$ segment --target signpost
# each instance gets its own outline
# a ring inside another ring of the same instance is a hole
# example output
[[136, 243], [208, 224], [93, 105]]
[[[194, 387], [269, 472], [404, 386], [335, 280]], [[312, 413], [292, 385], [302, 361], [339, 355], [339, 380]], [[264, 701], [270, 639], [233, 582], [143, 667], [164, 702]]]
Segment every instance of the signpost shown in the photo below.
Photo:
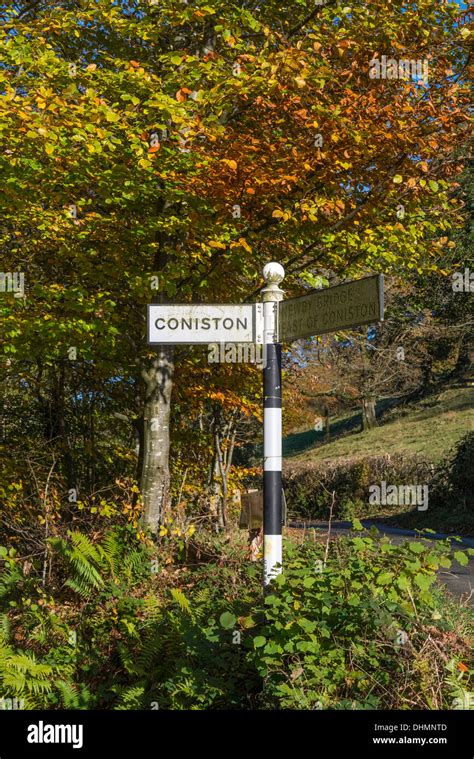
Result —
[[279, 315], [279, 337], [283, 342], [337, 331], [341, 329], [373, 323], [383, 319], [383, 275], [374, 275], [359, 280], [320, 290], [315, 290], [307, 295], [287, 300], [280, 304]]
[[149, 345], [166, 344], [256, 343], [264, 345], [263, 391], [264, 403], [263, 548], [263, 582], [266, 587], [282, 567], [282, 430], [281, 343], [373, 323], [383, 320], [384, 305], [383, 290], [383, 275], [374, 275], [355, 281], [311, 292], [303, 296], [283, 301], [283, 292], [279, 286], [284, 277], [284, 269], [279, 263], [269, 263], [264, 267], [263, 274], [266, 284], [262, 292], [262, 303], [244, 304], [176, 304], [148, 306], [147, 333]]

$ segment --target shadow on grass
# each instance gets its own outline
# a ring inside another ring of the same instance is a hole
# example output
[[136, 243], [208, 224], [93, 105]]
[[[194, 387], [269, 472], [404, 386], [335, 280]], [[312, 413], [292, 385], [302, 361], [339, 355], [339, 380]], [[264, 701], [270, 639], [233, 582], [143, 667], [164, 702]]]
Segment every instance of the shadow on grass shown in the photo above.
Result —
[[[348, 434], [361, 431], [362, 421], [362, 416], [360, 411], [350, 416], [335, 419], [330, 424], [330, 436], [327, 438], [324, 431], [309, 430], [302, 432], [289, 435], [283, 441], [283, 456], [290, 458], [313, 448], [322, 446]], [[381, 399], [376, 404], [376, 414], [379, 421], [382, 414], [400, 403], [400, 396]]]

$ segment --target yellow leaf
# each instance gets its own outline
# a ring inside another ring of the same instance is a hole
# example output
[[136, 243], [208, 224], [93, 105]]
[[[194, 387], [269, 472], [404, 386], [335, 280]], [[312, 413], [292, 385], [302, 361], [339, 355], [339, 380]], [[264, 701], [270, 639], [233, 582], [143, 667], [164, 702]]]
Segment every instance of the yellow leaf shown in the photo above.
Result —
[[251, 253], [252, 251], [252, 249], [248, 244], [244, 238], [239, 238], [239, 242], [241, 245], [247, 252]]
[[284, 213], [284, 212], [278, 209], [277, 209], [273, 211], [272, 216], [274, 218], [279, 218], [283, 217]]
[[220, 242], [215, 240], [212, 240], [208, 242], [209, 247], [216, 248], [225, 249], [226, 247], [226, 245]]

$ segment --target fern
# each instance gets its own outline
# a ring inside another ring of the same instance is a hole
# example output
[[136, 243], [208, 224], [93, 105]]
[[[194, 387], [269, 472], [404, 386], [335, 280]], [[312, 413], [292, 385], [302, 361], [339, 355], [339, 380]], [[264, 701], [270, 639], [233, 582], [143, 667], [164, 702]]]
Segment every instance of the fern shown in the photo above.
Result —
[[3, 693], [23, 700], [25, 708], [30, 709], [38, 708], [38, 704], [42, 704], [42, 699], [37, 698], [53, 691], [52, 678], [54, 674], [54, 669], [51, 665], [39, 663], [32, 654], [15, 652], [4, 640], [0, 639], [0, 681]]
[[114, 710], [124, 710], [141, 709], [144, 705], [145, 685], [140, 685], [130, 686], [124, 689], [120, 694], [119, 699], [114, 707]]
[[12, 560], [8, 560], [8, 565], [3, 567], [2, 572], [0, 575], [0, 599], [8, 597], [14, 589], [16, 589], [19, 581], [23, 579], [22, 571], [19, 565]]
[[10, 621], [7, 614], [0, 614], [0, 636], [4, 641], [8, 641], [10, 638], [11, 629], [10, 625]]
[[117, 577], [120, 573], [122, 567], [124, 547], [122, 545], [117, 531], [111, 530], [105, 537], [102, 544], [104, 555], [111, 569], [113, 576]]
[[190, 605], [188, 601], [181, 590], [176, 588], [171, 588], [171, 594], [173, 598], [179, 605], [182, 610], [183, 611], [191, 616], [192, 614]]
[[89, 597], [93, 591], [103, 587], [104, 581], [99, 570], [104, 568], [105, 554], [101, 546], [94, 546], [89, 537], [77, 532], [70, 532], [70, 543], [58, 537], [50, 539], [50, 543], [68, 563], [74, 574], [66, 580], [65, 584], [83, 597]]
[[57, 687], [61, 695], [64, 707], [68, 709], [76, 709], [80, 708], [80, 693], [77, 685], [71, 682], [63, 680], [59, 680], [57, 683]]

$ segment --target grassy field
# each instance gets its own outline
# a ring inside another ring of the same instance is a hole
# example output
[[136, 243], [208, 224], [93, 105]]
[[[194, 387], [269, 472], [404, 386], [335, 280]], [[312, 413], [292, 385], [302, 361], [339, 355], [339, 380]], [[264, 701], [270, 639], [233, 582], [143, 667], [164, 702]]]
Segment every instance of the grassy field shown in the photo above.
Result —
[[445, 457], [461, 437], [474, 429], [474, 384], [462, 387], [452, 387], [431, 395], [416, 404], [395, 407], [391, 399], [378, 406], [377, 413], [384, 404], [386, 409], [377, 428], [360, 433], [360, 413], [353, 413], [334, 420], [331, 425], [331, 435], [337, 438], [324, 443], [323, 433], [312, 430], [295, 433], [286, 437], [283, 450], [284, 456], [300, 461], [310, 460], [314, 462], [388, 453], [420, 454], [435, 463]]

